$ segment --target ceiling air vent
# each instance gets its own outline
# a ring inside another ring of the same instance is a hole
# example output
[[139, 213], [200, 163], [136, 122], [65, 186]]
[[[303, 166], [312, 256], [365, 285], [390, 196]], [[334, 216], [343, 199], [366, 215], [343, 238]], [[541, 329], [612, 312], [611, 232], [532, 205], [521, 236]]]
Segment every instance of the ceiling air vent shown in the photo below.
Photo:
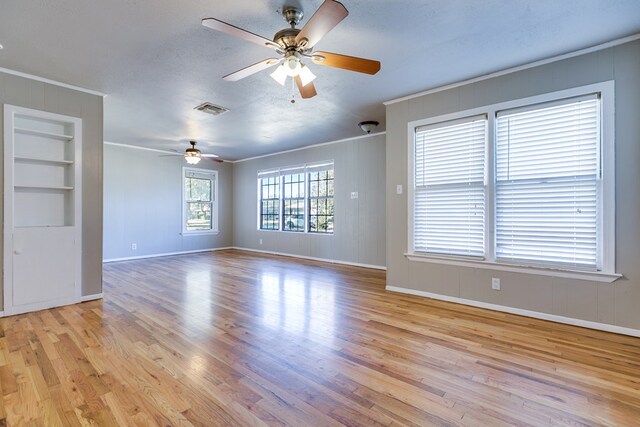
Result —
[[222, 114], [230, 110], [226, 109], [228, 108], [223, 107], [207, 102], [201, 104], [194, 108], [196, 110], [201, 111], [208, 114], [214, 115], [214, 116]]

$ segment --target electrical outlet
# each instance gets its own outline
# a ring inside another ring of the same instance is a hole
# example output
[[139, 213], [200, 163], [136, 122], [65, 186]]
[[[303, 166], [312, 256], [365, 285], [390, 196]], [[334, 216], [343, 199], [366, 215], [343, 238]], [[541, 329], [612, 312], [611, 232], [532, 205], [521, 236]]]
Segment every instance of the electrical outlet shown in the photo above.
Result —
[[351, 199], [358, 199], [358, 192], [351, 192]]
[[131, 246], [131, 250], [137, 250], [137, 243], [132, 243]]
[[262, 245], [263, 243], [263, 239], [259, 239], [259, 244]]
[[501, 289], [501, 285], [500, 278], [492, 278], [492, 289], [495, 290], [499, 290]]

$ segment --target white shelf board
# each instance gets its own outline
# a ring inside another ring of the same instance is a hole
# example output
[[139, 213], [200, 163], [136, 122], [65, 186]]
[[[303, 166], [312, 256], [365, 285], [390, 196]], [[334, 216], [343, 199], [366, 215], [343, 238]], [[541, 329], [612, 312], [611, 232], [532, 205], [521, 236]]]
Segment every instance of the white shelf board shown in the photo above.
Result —
[[35, 185], [15, 185], [14, 187], [17, 189], [33, 189], [54, 190], [73, 190], [74, 187], [68, 186], [57, 186]]
[[14, 159], [18, 162], [32, 162], [52, 164], [65, 165], [70, 165], [74, 163], [73, 161], [69, 160], [58, 160], [38, 157], [26, 156], [14, 156]]
[[58, 134], [25, 128], [14, 127], [14, 131], [17, 133], [52, 138], [67, 141], [73, 140], [73, 136], [71, 135]]

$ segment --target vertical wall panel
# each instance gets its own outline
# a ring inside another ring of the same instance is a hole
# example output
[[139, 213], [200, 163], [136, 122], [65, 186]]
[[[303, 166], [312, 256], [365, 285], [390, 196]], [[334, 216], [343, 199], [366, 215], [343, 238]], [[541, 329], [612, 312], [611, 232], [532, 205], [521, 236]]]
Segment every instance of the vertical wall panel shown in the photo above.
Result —
[[[640, 41], [634, 41], [623, 45], [559, 61], [404, 101], [387, 105], [387, 285], [454, 296], [476, 301], [542, 312], [636, 329], [640, 329], [640, 235], [640, 193], [637, 189], [640, 178], [640, 154], [638, 113], [640, 105]], [[442, 271], [429, 265], [407, 269], [409, 262], [403, 255], [407, 250], [407, 216], [408, 210], [406, 198], [395, 195], [395, 185], [407, 181], [408, 163], [406, 155], [408, 122], [463, 110], [600, 82], [615, 80], [616, 218], [616, 271], [625, 276], [610, 285], [581, 280], [563, 280], [529, 274], [522, 274], [458, 267], [459, 283], [452, 283], [450, 273], [442, 277]], [[502, 292], [491, 291], [491, 277], [502, 278]], [[437, 285], [433, 280], [443, 280]]]
[[[385, 266], [385, 201], [384, 134], [367, 137], [239, 162], [233, 165], [234, 183], [234, 246], [245, 248], [378, 266]], [[319, 235], [270, 231], [258, 231], [257, 226], [257, 174], [259, 170], [316, 162], [333, 159], [335, 174], [335, 233], [331, 235]], [[353, 190], [359, 193], [359, 199], [351, 199], [350, 195]]]
[[[232, 190], [233, 183], [232, 164], [203, 160], [195, 167], [199, 168], [218, 171], [218, 234], [182, 235], [182, 169], [186, 164], [181, 156], [161, 156], [162, 153], [120, 146], [104, 144], [105, 156], [104, 184], [105, 192], [104, 219], [104, 260], [187, 251], [202, 250], [232, 246], [233, 221], [232, 208]], [[132, 243], [136, 243], [137, 249], [131, 250]]]
[[[5, 73], [0, 72], [0, 105], [8, 104], [77, 117], [83, 120], [82, 208], [83, 212], [82, 241], [83, 248], [82, 265], [83, 288], [82, 295], [90, 295], [102, 292], [102, 157], [103, 131], [103, 100], [101, 96], [93, 95]], [[2, 166], [0, 166], [0, 186], [4, 187]], [[0, 264], [4, 260], [0, 248]], [[0, 133], [2, 139], [4, 133]]]

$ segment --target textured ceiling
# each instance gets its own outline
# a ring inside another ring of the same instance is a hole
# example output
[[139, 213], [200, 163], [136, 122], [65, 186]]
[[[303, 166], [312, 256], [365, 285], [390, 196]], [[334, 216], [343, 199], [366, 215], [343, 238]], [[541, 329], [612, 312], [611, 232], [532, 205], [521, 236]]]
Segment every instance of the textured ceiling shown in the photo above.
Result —
[[[379, 120], [383, 131], [385, 118], [383, 101], [450, 83], [588, 47], [640, 32], [640, 0], [413, 0], [397, 1], [375, 0], [343, 0], [350, 15], [317, 44], [315, 49], [381, 60], [382, 69], [375, 77], [312, 64], [318, 96], [290, 103], [291, 87], [276, 84], [267, 70], [235, 83], [223, 81], [221, 76], [274, 55], [271, 50], [201, 27], [201, 18], [214, 17], [269, 38], [287, 25], [277, 11], [285, 4], [299, 4], [306, 13], [303, 25], [323, 0], [216, 0], [206, 1], [184, 0], [2, 0], [0, 7], [0, 66], [105, 93], [105, 140], [157, 149], [185, 149], [184, 138], [198, 139], [204, 152], [211, 152], [232, 160], [360, 135], [356, 124], [363, 120]], [[231, 109], [217, 118], [192, 109], [206, 100]]]

